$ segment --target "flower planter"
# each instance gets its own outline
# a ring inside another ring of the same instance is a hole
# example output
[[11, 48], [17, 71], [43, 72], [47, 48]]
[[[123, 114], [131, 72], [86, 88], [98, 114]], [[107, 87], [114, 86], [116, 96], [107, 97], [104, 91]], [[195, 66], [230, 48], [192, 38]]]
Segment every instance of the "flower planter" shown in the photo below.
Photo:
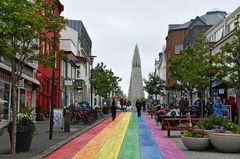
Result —
[[183, 135], [182, 140], [182, 141], [186, 148], [187, 148], [192, 151], [202, 151], [208, 149], [210, 145], [210, 141], [209, 138], [205, 138], [189, 137], [184, 137]]
[[240, 152], [240, 134], [223, 133], [211, 133], [210, 136], [210, 140], [213, 146], [219, 151], [229, 153], [235, 153]]
[[[16, 152], [18, 152], [29, 151], [31, 144], [33, 136], [34, 130], [31, 126], [23, 126], [22, 128], [17, 130], [16, 137]], [[10, 141], [12, 141], [11, 135], [12, 133], [10, 129], [9, 130]]]

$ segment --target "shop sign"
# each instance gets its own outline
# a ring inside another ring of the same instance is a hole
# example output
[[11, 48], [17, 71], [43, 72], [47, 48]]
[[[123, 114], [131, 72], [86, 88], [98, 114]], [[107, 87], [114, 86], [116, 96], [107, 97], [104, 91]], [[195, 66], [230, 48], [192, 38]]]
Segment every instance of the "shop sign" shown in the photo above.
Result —
[[72, 86], [73, 85], [73, 81], [71, 80], [65, 80], [64, 83], [65, 86]]
[[219, 94], [224, 94], [224, 89], [219, 89]]

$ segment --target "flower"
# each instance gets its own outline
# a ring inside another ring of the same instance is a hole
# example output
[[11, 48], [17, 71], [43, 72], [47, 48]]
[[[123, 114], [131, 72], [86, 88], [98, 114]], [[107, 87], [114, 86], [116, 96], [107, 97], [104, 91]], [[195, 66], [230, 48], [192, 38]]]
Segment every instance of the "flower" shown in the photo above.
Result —
[[[27, 129], [31, 129], [33, 133], [33, 136], [36, 132], [36, 125], [34, 121], [35, 117], [34, 108], [27, 107], [23, 107], [21, 112], [17, 114], [17, 131], [20, 132], [25, 131]], [[11, 122], [10, 124], [12, 124]]]
[[214, 129], [213, 129], [215, 133], [224, 133], [225, 132], [225, 128], [223, 126], [215, 125], [214, 124]]
[[237, 133], [238, 129], [238, 125], [232, 122], [226, 122], [225, 121], [224, 126], [226, 129], [227, 130], [234, 132], [232, 133]]

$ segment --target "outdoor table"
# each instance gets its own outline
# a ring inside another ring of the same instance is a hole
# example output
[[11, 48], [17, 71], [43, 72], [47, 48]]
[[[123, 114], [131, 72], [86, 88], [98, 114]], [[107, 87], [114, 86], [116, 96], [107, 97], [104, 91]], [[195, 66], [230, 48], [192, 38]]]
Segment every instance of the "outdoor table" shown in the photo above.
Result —
[[[194, 126], [195, 125], [197, 121], [202, 120], [204, 119], [200, 118], [191, 118], [188, 117], [184, 118], [164, 118], [164, 122], [168, 123], [167, 124], [165, 127], [165, 128], [168, 132], [168, 137], [170, 137], [170, 131], [173, 130], [188, 130], [192, 127], [191, 126]], [[190, 127], [190, 121], [192, 124]]]

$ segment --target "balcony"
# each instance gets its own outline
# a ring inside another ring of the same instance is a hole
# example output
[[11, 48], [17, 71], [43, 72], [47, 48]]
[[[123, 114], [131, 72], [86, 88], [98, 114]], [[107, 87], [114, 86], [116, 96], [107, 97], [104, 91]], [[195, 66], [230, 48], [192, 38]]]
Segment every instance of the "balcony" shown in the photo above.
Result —
[[66, 52], [70, 52], [74, 54], [76, 57], [77, 53], [77, 47], [76, 46], [71, 39], [61, 39], [60, 45], [60, 49], [64, 50]]

